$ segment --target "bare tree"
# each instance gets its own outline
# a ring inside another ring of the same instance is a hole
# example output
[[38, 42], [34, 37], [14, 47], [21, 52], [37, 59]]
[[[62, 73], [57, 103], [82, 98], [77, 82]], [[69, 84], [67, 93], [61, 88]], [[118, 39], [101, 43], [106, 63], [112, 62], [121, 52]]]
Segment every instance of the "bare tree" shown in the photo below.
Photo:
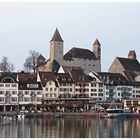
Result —
[[13, 64], [9, 62], [8, 58], [4, 56], [1, 61], [0, 64], [0, 71], [5, 72], [10, 72], [14, 71], [14, 65]]
[[33, 70], [34, 74], [36, 71], [37, 63], [37, 59], [39, 55], [39, 53], [35, 51], [30, 50], [29, 53], [29, 55], [26, 59], [24, 65], [25, 71], [30, 72]]

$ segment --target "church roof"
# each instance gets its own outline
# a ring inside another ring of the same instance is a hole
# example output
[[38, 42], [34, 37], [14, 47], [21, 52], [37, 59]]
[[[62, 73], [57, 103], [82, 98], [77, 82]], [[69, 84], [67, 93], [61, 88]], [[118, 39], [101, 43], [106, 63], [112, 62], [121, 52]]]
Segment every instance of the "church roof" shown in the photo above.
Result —
[[57, 28], [56, 28], [55, 32], [51, 40], [52, 41], [58, 41], [63, 42], [62, 38]]
[[73, 60], [71, 59], [76, 58], [91, 59], [96, 60], [96, 56], [95, 56], [94, 52], [91, 51], [87, 49], [77, 48], [73, 48], [67, 52], [64, 56], [64, 60]]
[[101, 45], [99, 41], [98, 40], [97, 38], [93, 44], [94, 45]]
[[126, 58], [117, 57], [120, 62], [124, 68], [126, 72], [127, 71], [140, 71], [140, 62], [139, 64], [138, 60], [134, 59], [130, 59]]

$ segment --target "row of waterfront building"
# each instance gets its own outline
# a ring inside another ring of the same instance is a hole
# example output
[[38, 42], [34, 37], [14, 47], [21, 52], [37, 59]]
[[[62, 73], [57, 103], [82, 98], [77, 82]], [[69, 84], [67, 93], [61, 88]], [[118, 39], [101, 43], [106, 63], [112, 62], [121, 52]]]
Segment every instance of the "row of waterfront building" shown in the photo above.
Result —
[[126, 79], [126, 77], [121, 74], [117, 73], [94, 72], [89, 73], [89, 75], [84, 74], [83, 70], [82, 70], [78, 68], [66, 68], [65, 66], [65, 71], [61, 71], [57, 73], [49, 72], [27, 73], [22, 72], [20, 73], [1, 73], [0, 78], [0, 105], [4, 107], [5, 106], [9, 106], [11, 109], [11, 104], [14, 108], [18, 105], [28, 105], [33, 104], [39, 106], [43, 105], [42, 104], [42, 100], [54, 99], [61, 98], [91, 98], [97, 101], [108, 101], [112, 100], [117, 101], [121, 101], [123, 97], [124, 98], [140, 98], [140, 86], [138, 83], [132, 82]]

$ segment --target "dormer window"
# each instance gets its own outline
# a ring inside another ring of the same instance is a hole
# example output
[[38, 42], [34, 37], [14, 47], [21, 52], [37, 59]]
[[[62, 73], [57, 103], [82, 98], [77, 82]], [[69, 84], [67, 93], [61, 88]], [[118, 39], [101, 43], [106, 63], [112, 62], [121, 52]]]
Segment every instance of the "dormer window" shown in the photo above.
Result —
[[66, 81], [66, 78], [62, 78], [62, 81]]
[[38, 84], [27, 84], [27, 87], [30, 88], [38, 88]]

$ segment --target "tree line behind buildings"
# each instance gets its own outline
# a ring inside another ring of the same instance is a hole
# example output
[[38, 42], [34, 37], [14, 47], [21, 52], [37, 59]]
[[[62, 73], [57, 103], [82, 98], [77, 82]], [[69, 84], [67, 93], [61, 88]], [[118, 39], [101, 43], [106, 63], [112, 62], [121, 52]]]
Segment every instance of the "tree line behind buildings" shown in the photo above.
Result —
[[[26, 59], [23, 65], [24, 71], [27, 72], [34, 72], [35, 74], [37, 66], [38, 62], [37, 64], [37, 59], [40, 54], [38, 52], [31, 50], [29, 51], [29, 55]], [[13, 65], [9, 60], [8, 57], [4, 56], [3, 56], [0, 62], [0, 72], [13, 72], [15, 69], [14, 63]]]

